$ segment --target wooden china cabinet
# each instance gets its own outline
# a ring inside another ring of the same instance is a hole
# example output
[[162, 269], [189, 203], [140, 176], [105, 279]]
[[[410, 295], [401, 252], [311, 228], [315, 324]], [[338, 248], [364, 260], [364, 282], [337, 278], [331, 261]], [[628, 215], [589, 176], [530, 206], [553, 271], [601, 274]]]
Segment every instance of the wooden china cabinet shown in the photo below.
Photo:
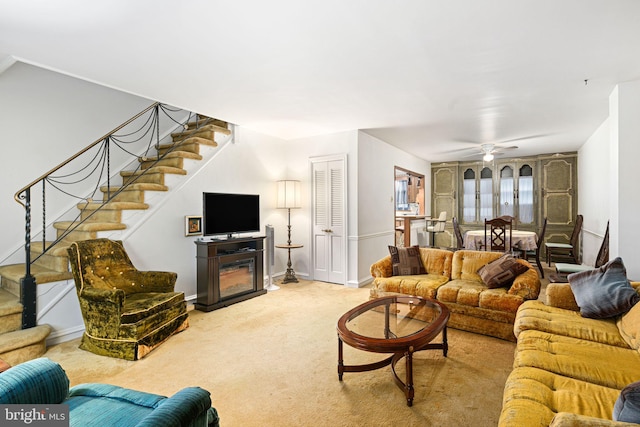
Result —
[[577, 211], [577, 153], [548, 154], [518, 158], [503, 158], [488, 162], [479, 161], [469, 162], [431, 163], [432, 183], [432, 216], [437, 216], [442, 210], [447, 212], [447, 224], [444, 233], [437, 233], [435, 246], [448, 247], [456, 246], [451, 220], [453, 216], [457, 217], [463, 232], [470, 229], [484, 229], [484, 218], [491, 218], [503, 215], [510, 215], [516, 217], [517, 229], [539, 231], [544, 218], [549, 218], [545, 241], [568, 242], [572, 231]]

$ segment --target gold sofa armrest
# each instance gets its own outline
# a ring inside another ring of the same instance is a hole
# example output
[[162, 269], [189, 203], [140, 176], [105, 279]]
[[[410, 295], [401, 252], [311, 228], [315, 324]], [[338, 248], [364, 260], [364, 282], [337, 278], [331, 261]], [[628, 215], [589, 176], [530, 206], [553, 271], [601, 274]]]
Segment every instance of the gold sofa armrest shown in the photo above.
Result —
[[86, 287], [79, 296], [79, 301], [85, 325], [85, 332], [91, 336], [95, 337], [116, 339], [119, 335], [120, 321], [125, 298], [125, 292], [120, 289], [102, 289]]
[[528, 266], [528, 270], [516, 277], [512, 285], [508, 290], [508, 294], [521, 296], [525, 300], [537, 299], [539, 295], [541, 287], [540, 279], [537, 272], [529, 262], [522, 260], [518, 260], [518, 262]]
[[[569, 283], [549, 283], [546, 288], [546, 304], [550, 306], [576, 311], [580, 310], [577, 304]], [[630, 283], [640, 294], [640, 282], [631, 281]]]
[[371, 275], [375, 278], [378, 277], [391, 277], [393, 272], [391, 258], [390, 256], [386, 256], [371, 265], [370, 270]]
[[609, 427], [638, 426], [638, 424], [632, 423], [622, 422], [587, 416], [574, 413], [562, 412], [556, 414], [549, 425], [549, 427]]
[[546, 305], [569, 310], [580, 311], [569, 283], [549, 283], [546, 288]]
[[86, 287], [81, 291], [80, 297], [91, 301], [95, 301], [100, 303], [105, 302], [119, 305], [120, 307], [123, 305], [125, 297], [125, 293], [123, 290], [114, 288], [115, 289], [102, 289], [91, 287]]

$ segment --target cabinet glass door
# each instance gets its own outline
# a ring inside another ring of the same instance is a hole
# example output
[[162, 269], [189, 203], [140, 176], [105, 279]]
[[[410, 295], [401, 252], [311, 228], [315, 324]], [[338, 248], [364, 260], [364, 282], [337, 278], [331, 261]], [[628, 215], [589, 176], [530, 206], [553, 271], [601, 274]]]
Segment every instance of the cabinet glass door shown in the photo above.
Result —
[[486, 167], [475, 166], [465, 168], [463, 175], [463, 223], [467, 224], [474, 223], [483, 223], [485, 219], [489, 219], [493, 217], [493, 173], [490, 167]]
[[533, 168], [528, 164], [524, 164], [519, 168], [517, 193], [518, 209], [518, 221], [522, 224], [534, 224], [534, 189]]
[[484, 223], [485, 219], [489, 219], [493, 218], [493, 175], [492, 170], [488, 167], [484, 167], [481, 171], [480, 177], [479, 194], [479, 199], [480, 209], [479, 216], [480, 222]]
[[507, 215], [516, 217], [516, 213], [514, 211], [515, 192], [514, 183], [515, 183], [514, 176], [514, 169], [509, 165], [501, 167], [499, 174], [500, 179], [499, 184], [499, 197], [498, 216], [502, 216]]

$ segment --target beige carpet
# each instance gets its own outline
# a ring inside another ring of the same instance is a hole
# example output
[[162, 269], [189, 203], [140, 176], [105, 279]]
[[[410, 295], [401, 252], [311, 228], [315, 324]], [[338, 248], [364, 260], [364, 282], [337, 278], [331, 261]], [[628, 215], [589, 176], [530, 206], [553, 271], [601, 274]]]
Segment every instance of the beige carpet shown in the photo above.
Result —
[[[99, 356], [77, 349], [79, 339], [51, 347], [45, 355], [63, 365], [73, 385], [85, 382], [104, 382], [169, 396], [186, 386], [199, 386], [211, 391], [213, 404], [220, 413], [222, 427], [252, 426], [496, 426], [501, 408], [503, 387], [512, 367], [515, 344], [495, 338], [449, 329], [449, 357], [444, 358], [441, 351], [430, 350], [417, 353], [414, 358], [415, 399], [413, 407], [407, 407], [403, 393], [395, 384], [389, 367], [365, 373], [345, 373], [343, 382], [338, 382], [336, 321], [345, 311], [368, 299], [368, 288], [353, 289], [327, 283], [303, 281], [282, 285], [280, 290], [209, 313], [190, 311], [191, 328], [172, 337], [142, 360], [133, 362]], [[383, 355], [363, 352], [345, 346], [345, 363], [350, 364], [383, 359]]]

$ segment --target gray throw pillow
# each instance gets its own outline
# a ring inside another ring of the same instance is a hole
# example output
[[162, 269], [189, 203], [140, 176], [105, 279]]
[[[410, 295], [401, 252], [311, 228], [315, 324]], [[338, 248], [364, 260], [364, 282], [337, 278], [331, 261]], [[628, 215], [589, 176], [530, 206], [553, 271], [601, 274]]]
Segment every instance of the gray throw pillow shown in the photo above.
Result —
[[630, 284], [626, 275], [626, 270], [621, 258], [618, 257], [599, 268], [568, 275], [568, 280], [583, 317], [596, 318], [607, 318], [616, 316], [627, 312], [640, 300], [640, 296]]
[[612, 416], [614, 421], [628, 422], [633, 423], [640, 423], [640, 381], [628, 385], [623, 389], [615, 403]]
[[391, 258], [392, 266], [392, 276], [406, 275], [427, 274], [420, 256], [420, 251], [418, 246], [414, 246], [407, 248], [392, 246], [388, 246]]

